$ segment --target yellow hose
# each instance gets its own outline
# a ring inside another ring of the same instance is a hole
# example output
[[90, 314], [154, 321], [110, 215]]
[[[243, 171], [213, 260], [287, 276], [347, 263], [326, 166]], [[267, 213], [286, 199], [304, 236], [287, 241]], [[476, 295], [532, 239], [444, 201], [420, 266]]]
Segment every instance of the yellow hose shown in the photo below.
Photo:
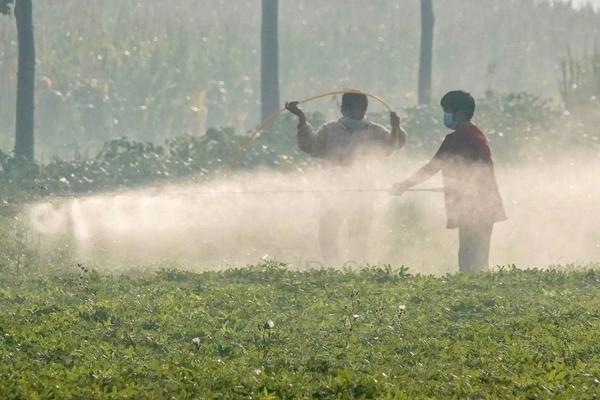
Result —
[[[241, 145], [239, 150], [227, 165], [226, 170], [233, 170], [237, 165], [251, 144], [262, 130], [271, 123], [274, 118], [286, 110], [285, 108], [281, 108], [273, 112], [255, 127], [248, 137]], [[390, 113], [393, 112], [391, 108], [381, 97], [354, 89], [347, 89], [343, 90], [338, 90], [324, 93], [298, 101], [298, 104], [303, 104], [322, 98], [348, 93], [362, 94], [375, 100], [383, 105]]]

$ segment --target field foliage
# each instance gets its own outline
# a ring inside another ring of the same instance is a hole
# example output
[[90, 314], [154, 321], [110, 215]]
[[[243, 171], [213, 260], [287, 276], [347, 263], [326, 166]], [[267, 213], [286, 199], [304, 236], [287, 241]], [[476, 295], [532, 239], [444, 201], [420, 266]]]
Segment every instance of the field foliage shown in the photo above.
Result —
[[105, 274], [86, 266], [23, 268], [3, 264], [0, 280], [0, 397], [8, 399], [29, 398], [182, 398], [358, 398], [596, 398], [600, 392], [600, 362], [597, 343], [600, 339], [600, 274], [593, 270], [576, 272], [505, 269], [493, 274], [432, 277], [409, 275], [405, 269], [371, 268], [354, 271], [324, 270], [292, 271], [272, 261], [256, 267], [220, 272], [191, 273], [164, 266], [158, 272]]

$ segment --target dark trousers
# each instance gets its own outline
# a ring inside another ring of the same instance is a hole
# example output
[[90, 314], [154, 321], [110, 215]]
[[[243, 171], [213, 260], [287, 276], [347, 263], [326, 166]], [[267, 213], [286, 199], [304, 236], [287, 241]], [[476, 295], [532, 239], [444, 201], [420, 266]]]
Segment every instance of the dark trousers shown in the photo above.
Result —
[[489, 256], [491, 237], [493, 228], [493, 224], [476, 224], [459, 227], [459, 272], [479, 272], [488, 267], [489, 267]]

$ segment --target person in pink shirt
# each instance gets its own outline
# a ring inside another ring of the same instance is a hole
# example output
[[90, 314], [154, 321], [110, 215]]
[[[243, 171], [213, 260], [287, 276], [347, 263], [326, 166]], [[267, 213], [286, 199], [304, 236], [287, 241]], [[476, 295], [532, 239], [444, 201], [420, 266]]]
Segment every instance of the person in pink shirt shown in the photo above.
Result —
[[423, 182], [441, 171], [444, 183], [445, 203], [447, 218], [447, 229], [458, 229], [459, 239], [458, 263], [460, 272], [477, 272], [489, 266], [489, 254], [492, 231], [495, 223], [507, 219], [495, 176], [489, 140], [486, 136], [472, 121], [475, 110], [475, 101], [469, 93], [462, 91], [451, 91], [442, 98], [441, 103], [444, 113], [444, 126], [454, 131], [447, 135], [433, 159], [410, 178], [395, 185], [392, 190], [396, 194], [401, 194], [410, 188]]

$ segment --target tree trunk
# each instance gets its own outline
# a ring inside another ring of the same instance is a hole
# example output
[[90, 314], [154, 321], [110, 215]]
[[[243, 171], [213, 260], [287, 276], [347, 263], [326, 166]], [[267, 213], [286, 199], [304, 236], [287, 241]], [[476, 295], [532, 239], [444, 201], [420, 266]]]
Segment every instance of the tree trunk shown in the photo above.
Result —
[[434, 29], [435, 21], [432, 0], [421, 0], [421, 41], [420, 54], [418, 100], [420, 105], [425, 105], [430, 104], [431, 100], [432, 76], [433, 51]]
[[18, 39], [18, 70], [17, 93], [15, 145], [15, 158], [22, 159], [33, 162], [34, 158], [34, 96], [35, 74], [35, 46], [33, 20], [32, 0], [16, 0], [14, 13], [15, 11]]
[[278, 0], [262, 0], [262, 22], [261, 45], [261, 114], [263, 120], [270, 114], [280, 108], [279, 77], [278, 31]]

